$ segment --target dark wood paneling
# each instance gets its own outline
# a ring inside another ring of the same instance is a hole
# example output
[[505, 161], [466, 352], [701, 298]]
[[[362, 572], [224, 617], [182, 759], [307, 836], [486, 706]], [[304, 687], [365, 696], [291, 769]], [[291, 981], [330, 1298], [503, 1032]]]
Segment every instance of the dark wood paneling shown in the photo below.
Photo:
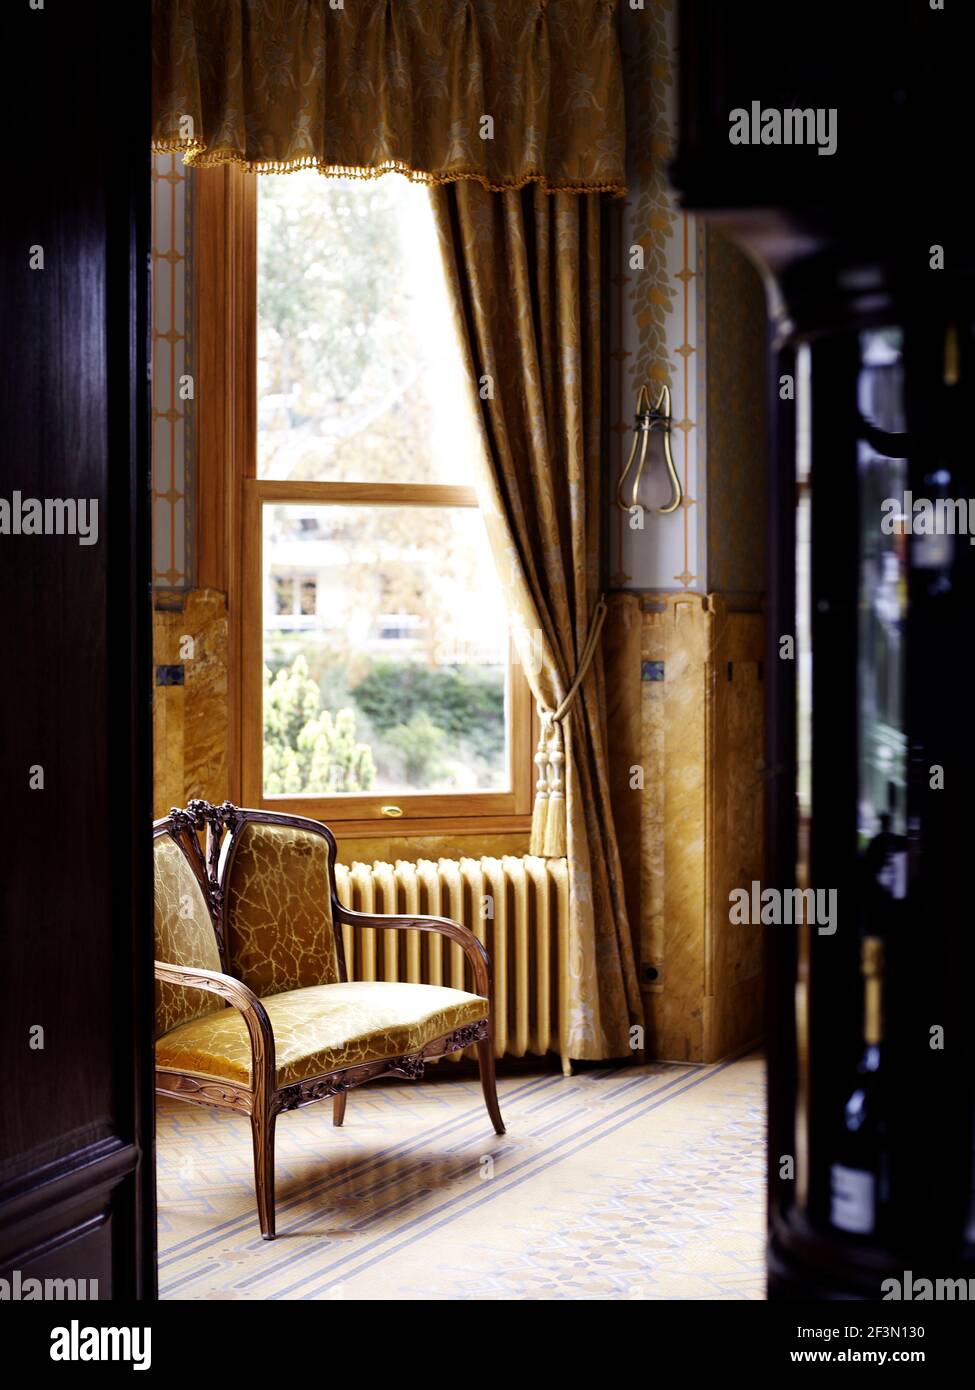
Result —
[[[75, 1275], [99, 1277], [104, 1297], [151, 1292], [151, 1133], [148, 1011], [151, 1005], [148, 527], [148, 2], [120, 6], [4, 6], [2, 44], [26, 86], [3, 89], [3, 128], [22, 133], [8, 142], [0, 226], [0, 320], [4, 328], [0, 380], [0, 497], [94, 499], [98, 508], [98, 543], [82, 546], [73, 535], [0, 535], [0, 649], [5, 657], [0, 738], [4, 863], [0, 901], [0, 1033], [4, 1082], [0, 1125], [0, 1265], [58, 1273], [59, 1247]], [[30, 766], [43, 766], [44, 789], [30, 789]], [[43, 247], [43, 269], [30, 268], [31, 247]], [[30, 1047], [31, 1028], [44, 1028], [44, 1048]]]

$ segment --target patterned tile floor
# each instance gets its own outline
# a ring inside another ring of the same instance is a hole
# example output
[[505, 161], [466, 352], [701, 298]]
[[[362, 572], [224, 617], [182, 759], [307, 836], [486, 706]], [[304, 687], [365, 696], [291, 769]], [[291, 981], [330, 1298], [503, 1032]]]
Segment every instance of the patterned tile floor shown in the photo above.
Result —
[[366, 1086], [350, 1095], [344, 1129], [333, 1129], [329, 1101], [282, 1117], [277, 1124], [277, 1241], [261, 1241], [254, 1207], [249, 1123], [241, 1117], [160, 1099], [158, 1114], [158, 1178], [160, 1294], [170, 1299], [761, 1299], [764, 1295], [764, 1065], [758, 1054], [715, 1066], [668, 1064], [585, 1072], [569, 1079], [553, 1072], [502, 1079], [499, 1089], [509, 1134], [494, 1136], [475, 1080], [450, 1077], [418, 1085]]

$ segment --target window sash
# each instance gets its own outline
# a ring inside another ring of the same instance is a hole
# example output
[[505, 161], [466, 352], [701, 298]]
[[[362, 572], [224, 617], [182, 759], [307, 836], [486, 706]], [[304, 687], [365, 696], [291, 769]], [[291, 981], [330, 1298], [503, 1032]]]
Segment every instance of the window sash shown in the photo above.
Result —
[[243, 796], [247, 804], [338, 821], [414, 823], [436, 817], [520, 816], [529, 814], [531, 791], [531, 704], [527, 685], [510, 644], [506, 686], [507, 735], [509, 790], [493, 792], [384, 794], [369, 793], [265, 795], [263, 787], [263, 676], [264, 652], [263, 605], [263, 508], [268, 505], [296, 503], [390, 506], [478, 507], [474, 488], [435, 484], [359, 484], [348, 482], [296, 482], [250, 479], [244, 480], [244, 565], [242, 607], [249, 619], [243, 624], [242, 678], [243, 732]]
[[[474, 488], [442, 484], [319, 482], [297, 482], [257, 479], [257, 179], [231, 165], [196, 170], [199, 358], [197, 399], [199, 496], [198, 584], [228, 593], [228, 785], [230, 798], [248, 806], [286, 811], [342, 824], [344, 834], [365, 837], [475, 830], [487, 834], [529, 829], [534, 777], [532, 756], [539, 732], [527, 680], [510, 647], [508, 693], [511, 790], [501, 793], [418, 794], [396, 798], [368, 795], [264, 797], [263, 790], [263, 622], [254, 618], [263, 613], [261, 506], [266, 502], [370, 503], [380, 505], [478, 506]], [[401, 808], [399, 818], [383, 814], [389, 804]]]

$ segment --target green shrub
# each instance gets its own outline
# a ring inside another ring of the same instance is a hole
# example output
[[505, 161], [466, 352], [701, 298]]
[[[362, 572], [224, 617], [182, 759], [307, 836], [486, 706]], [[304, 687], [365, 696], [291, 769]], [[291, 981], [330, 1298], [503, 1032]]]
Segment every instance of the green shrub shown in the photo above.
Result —
[[264, 791], [270, 795], [283, 794], [369, 791], [376, 772], [370, 747], [356, 739], [356, 715], [350, 707], [333, 714], [321, 708], [320, 686], [309, 676], [307, 661], [299, 655], [289, 668], [281, 668], [274, 676], [265, 668], [264, 737]]
[[380, 659], [352, 691], [353, 700], [375, 729], [385, 735], [392, 729], [410, 725], [417, 715], [425, 714], [432, 725], [456, 740], [464, 740], [484, 761], [492, 761], [503, 751], [505, 743], [504, 696], [504, 671], [463, 666], [428, 667], [417, 663]]
[[443, 730], [433, 723], [426, 711], [419, 711], [412, 714], [408, 722], [396, 725], [385, 732], [384, 741], [397, 752], [401, 760], [403, 777], [409, 786], [422, 787], [438, 780], [444, 772], [442, 759], [446, 738]]

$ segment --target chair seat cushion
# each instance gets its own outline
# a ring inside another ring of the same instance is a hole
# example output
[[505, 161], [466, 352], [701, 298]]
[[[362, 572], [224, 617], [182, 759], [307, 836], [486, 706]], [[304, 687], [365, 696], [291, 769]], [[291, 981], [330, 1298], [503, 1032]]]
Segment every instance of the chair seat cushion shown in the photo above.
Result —
[[[435, 1039], [488, 1016], [488, 1000], [456, 989], [422, 984], [383, 982], [349, 982], [306, 987], [262, 998], [274, 1033], [278, 1086], [289, 1085], [342, 1068], [413, 1053]], [[156, 1040], [156, 1067], [162, 1069], [251, 1086], [251, 1045], [244, 1019], [236, 1008], [229, 1007], [218, 1014], [197, 1018], [170, 1030]]]

